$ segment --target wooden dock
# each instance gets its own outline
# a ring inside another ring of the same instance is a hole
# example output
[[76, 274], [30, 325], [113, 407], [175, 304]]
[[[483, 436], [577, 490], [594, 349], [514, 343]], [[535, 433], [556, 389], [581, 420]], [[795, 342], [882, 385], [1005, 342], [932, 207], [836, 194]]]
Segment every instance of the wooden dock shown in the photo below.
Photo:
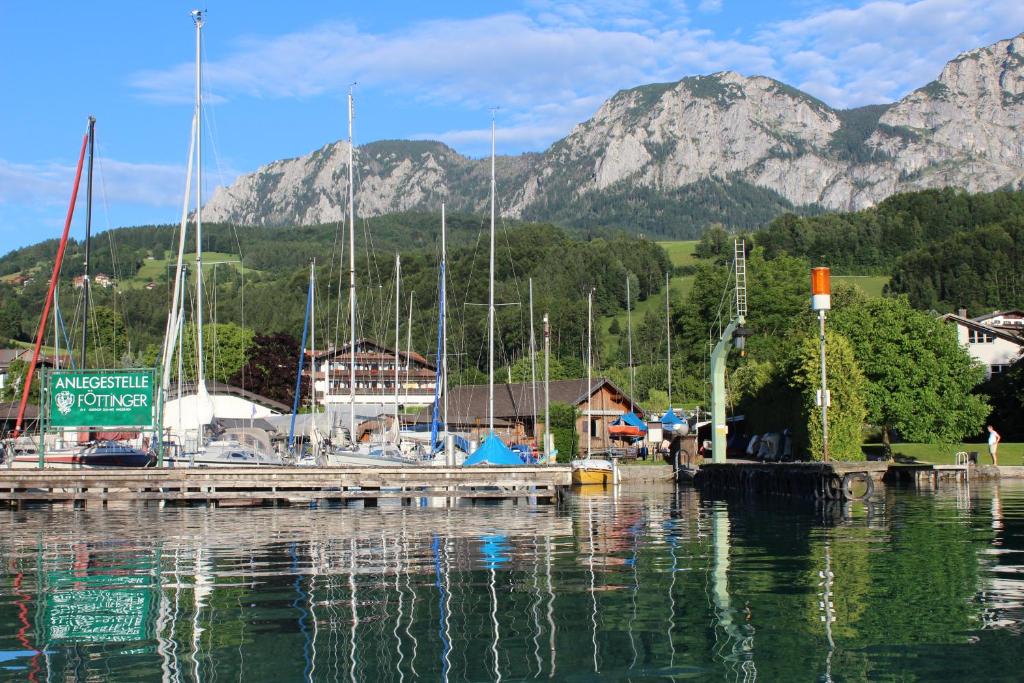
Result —
[[241, 468], [162, 468], [34, 470], [20, 469], [0, 470], [0, 500], [16, 505], [22, 502], [127, 501], [210, 502], [221, 504], [259, 504], [304, 503], [321, 500], [401, 498], [533, 498], [552, 501], [558, 494], [558, 490], [571, 484], [571, 467], [554, 465], [513, 467], [435, 467], [431, 466], [306, 468], [255, 467]]
[[857, 500], [871, 497], [882, 481], [888, 469], [888, 464], [883, 462], [814, 462], [770, 463], [736, 460], [723, 463], [703, 463], [695, 477], [695, 482], [703, 488], [738, 491], [760, 494], [806, 497], [829, 500]]

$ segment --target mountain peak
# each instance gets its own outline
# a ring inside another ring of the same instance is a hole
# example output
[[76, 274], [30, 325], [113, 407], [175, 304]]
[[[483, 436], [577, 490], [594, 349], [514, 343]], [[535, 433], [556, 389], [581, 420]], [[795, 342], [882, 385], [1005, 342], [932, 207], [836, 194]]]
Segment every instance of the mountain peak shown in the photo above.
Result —
[[[738, 227], [752, 227], [793, 206], [849, 210], [867, 207], [896, 192], [953, 185], [975, 191], [1020, 186], [1024, 178], [1024, 40], [1024, 34], [955, 56], [936, 79], [895, 103], [839, 111], [803, 91], [772, 78], [727, 71], [622, 89], [547, 151], [500, 159], [498, 201], [503, 215], [576, 224], [616, 226], [652, 234], [693, 235], [714, 220]], [[469, 159], [439, 141], [381, 140], [357, 149], [356, 212], [362, 216], [417, 209], [436, 210], [443, 197], [454, 211], [486, 211], [490, 161]], [[347, 142], [329, 144], [305, 157], [274, 162], [218, 191], [206, 207], [211, 220], [280, 225], [339, 220], [347, 191]]]

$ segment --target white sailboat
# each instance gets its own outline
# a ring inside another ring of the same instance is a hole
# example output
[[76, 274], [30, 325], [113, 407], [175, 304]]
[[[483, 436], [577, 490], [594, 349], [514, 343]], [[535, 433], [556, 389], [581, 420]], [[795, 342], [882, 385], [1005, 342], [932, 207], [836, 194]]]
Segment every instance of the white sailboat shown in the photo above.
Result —
[[571, 464], [572, 472], [572, 481], [574, 485], [608, 485], [614, 483], [614, 468], [612, 462], [605, 458], [594, 458], [592, 452], [592, 436], [593, 430], [590, 417], [591, 413], [590, 406], [593, 397], [592, 389], [592, 310], [593, 290], [588, 291], [587, 342], [587, 384], [588, 396], [586, 417], [587, 433], [587, 449], [586, 458], [573, 460]]
[[[173, 411], [165, 411], [165, 429], [172, 420], [176, 433], [171, 435], [174, 445], [165, 459], [172, 465], [231, 466], [283, 464], [276, 454], [262, 453], [235, 440], [208, 440], [205, 430], [214, 420], [214, 404], [206, 383], [203, 353], [203, 304], [202, 231], [202, 78], [201, 57], [204, 10], [193, 10], [191, 14], [195, 27], [196, 42], [195, 61], [195, 98], [187, 177], [180, 228], [175, 281], [164, 341], [161, 391], [165, 404], [169, 395], [173, 358], [177, 356], [178, 374], [176, 404]], [[183, 339], [186, 285], [184, 256], [193, 167], [195, 171], [196, 282], [195, 313], [196, 345], [196, 378], [191, 395], [183, 395]]]

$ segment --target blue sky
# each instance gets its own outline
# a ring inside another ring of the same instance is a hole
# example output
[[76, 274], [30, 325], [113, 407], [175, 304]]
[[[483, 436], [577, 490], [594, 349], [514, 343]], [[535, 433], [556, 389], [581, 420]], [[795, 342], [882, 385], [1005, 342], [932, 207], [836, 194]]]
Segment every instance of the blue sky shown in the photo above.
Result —
[[[1024, 4], [1018, 0], [888, 0], [884, 1], [594, 0], [579, 3], [544, 0], [471, 2], [269, 2], [208, 0], [204, 34], [208, 137], [204, 138], [206, 180], [212, 187], [274, 159], [299, 156], [346, 135], [345, 92], [356, 81], [356, 144], [387, 138], [436, 138], [473, 157], [486, 154], [490, 107], [498, 106], [498, 153], [542, 150], [594, 113], [601, 103], [619, 89], [728, 69], [778, 78], [841, 108], [893, 100], [936, 77], [945, 62], [959, 53], [1024, 31]], [[191, 111], [193, 34], [189, 2], [0, 2], [0, 248], [0, 252], [60, 234], [79, 145], [88, 114], [97, 116], [97, 175], [94, 228], [174, 221], [180, 212]], [[81, 210], [72, 230], [83, 233]]]

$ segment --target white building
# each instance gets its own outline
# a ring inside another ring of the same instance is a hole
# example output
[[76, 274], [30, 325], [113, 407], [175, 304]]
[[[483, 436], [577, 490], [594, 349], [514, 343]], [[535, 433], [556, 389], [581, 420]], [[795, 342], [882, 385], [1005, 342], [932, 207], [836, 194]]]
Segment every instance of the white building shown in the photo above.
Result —
[[[365, 406], [394, 405], [396, 390], [395, 378], [396, 356], [394, 350], [369, 339], [356, 340], [355, 366], [355, 404]], [[425, 406], [433, 403], [436, 383], [436, 367], [419, 353], [401, 351], [397, 354], [398, 378], [397, 392], [399, 404], [405, 406]], [[317, 400], [321, 405], [349, 404], [350, 399], [350, 374], [352, 357], [349, 351], [349, 345], [345, 344], [339, 349], [318, 353], [316, 361], [316, 386]], [[304, 373], [308, 378], [310, 370], [308, 364]]]
[[986, 380], [993, 375], [1005, 372], [1009, 366], [1021, 358], [1024, 347], [1024, 312], [1018, 310], [998, 311], [968, 319], [966, 310], [960, 309], [957, 314], [947, 314], [942, 317], [943, 321], [956, 325], [959, 343], [967, 349], [971, 356], [986, 367]]

